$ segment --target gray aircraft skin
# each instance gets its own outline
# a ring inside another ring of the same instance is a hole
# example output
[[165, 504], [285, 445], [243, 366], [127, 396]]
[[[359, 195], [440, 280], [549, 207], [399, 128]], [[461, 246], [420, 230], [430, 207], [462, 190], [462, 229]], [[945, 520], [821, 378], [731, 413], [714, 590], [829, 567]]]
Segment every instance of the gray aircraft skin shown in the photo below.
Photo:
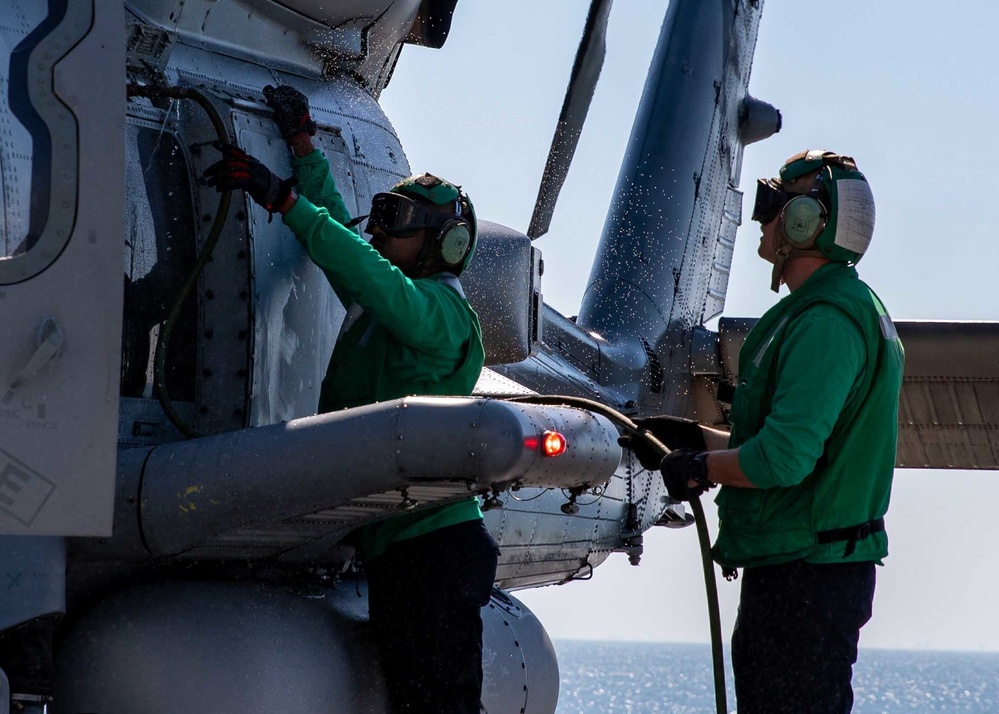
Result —
[[[0, 650], [8, 652], [0, 676], [0, 712], [55, 710], [62, 714], [159, 712], [386, 712], [385, 687], [366, 632], [365, 584], [343, 539], [356, 527], [410, 509], [479, 494], [502, 552], [494, 597], [484, 609], [484, 705], [489, 712], [552, 713], [558, 697], [558, 663], [542, 624], [507, 591], [585, 578], [614, 551], [642, 557], [641, 533], [656, 525], [686, 525], [682, 504], [670, 503], [658, 474], [645, 471], [618, 445], [619, 425], [600, 409], [510, 400], [516, 394], [566, 395], [596, 401], [630, 417], [671, 414], [726, 428], [725, 385], [737, 384], [737, 351], [753, 320], [722, 318], [718, 334], [702, 326], [722, 312], [743, 195], [738, 188], [744, 147], [779, 130], [779, 112], [747, 94], [763, 0], [674, 0], [669, 5], [579, 315], [571, 320], [543, 303], [537, 237], [545, 232], [598, 73], [610, 0], [594, 0], [529, 234], [482, 220], [476, 259], [461, 281], [482, 321], [488, 365], [472, 398], [414, 397], [316, 416], [317, 392], [345, 310], [284, 226], [240, 193], [220, 197], [199, 178], [216, 157], [213, 140], [234, 142], [282, 175], [291, 174], [289, 154], [261, 94], [267, 84], [289, 84], [308, 95], [321, 146], [349, 210], [363, 215], [373, 195], [412, 173], [403, 148], [377, 101], [406, 43], [440, 48], [448, 36], [455, 0], [125, 0], [7, 0], [0, 9], [0, 202], [0, 552], [9, 582], [0, 591]], [[988, 356], [999, 338], [992, 323], [901, 323], [907, 353], [898, 464], [903, 467], [998, 468], [999, 366]], [[25, 670], [45, 668], [30, 639], [55, 633], [54, 691], [23, 686]], [[563, 435], [566, 452], [548, 456], [542, 448], [550, 431]]]

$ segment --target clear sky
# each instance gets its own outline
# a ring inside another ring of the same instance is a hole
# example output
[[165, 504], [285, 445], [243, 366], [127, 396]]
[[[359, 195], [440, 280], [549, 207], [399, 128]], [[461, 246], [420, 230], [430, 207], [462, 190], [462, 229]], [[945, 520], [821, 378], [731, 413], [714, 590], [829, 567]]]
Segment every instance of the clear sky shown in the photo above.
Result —
[[[749, 90], [782, 110], [784, 131], [746, 150], [741, 185], [750, 195], [757, 177], [774, 175], [787, 156], [806, 148], [827, 148], [854, 156], [870, 181], [877, 201], [877, 234], [859, 269], [897, 319], [999, 320], [999, 246], [995, 239], [999, 210], [993, 197], [999, 111], [997, 95], [999, 4], [989, 0], [944, 4], [930, 0], [817, 3], [770, 0], [765, 6]], [[526, 230], [588, 4], [582, 0], [460, 0], [449, 40], [442, 50], [406, 47], [382, 102], [403, 143], [414, 171], [430, 170], [464, 185], [482, 218]], [[879, 571], [874, 620], [862, 632], [862, 647], [999, 650], [999, 530], [994, 523], [999, 500], [999, 473], [899, 470], [888, 517], [891, 554]], [[567, 315], [577, 312], [667, 3], [619, 0], [611, 11], [606, 62], [585, 129], [548, 236], [538, 241], [547, 265], [543, 285], [546, 301]], [[517, 593], [556, 638], [708, 641], [708, 625], [694, 529], [648, 532], [643, 564], [635, 569], [618, 553], [595, 571], [593, 580]], [[773, 303], [768, 266], [755, 256], [760, 228], [749, 220], [753, 195], [744, 200], [725, 315], [758, 316]], [[728, 633], [735, 618], [738, 585], [719, 582], [724, 627]]]

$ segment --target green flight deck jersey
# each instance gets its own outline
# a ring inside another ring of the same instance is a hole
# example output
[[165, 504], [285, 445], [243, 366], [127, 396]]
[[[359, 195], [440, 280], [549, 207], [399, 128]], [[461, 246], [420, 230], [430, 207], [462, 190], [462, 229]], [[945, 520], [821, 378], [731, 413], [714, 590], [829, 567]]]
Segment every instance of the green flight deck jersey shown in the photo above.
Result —
[[801, 286], [768, 311], [749, 334], [739, 356], [739, 379], [732, 405], [730, 448], [739, 448], [740, 468], [757, 489], [722, 486], [718, 495], [719, 533], [712, 553], [719, 564], [729, 567], [772, 565], [799, 559], [812, 563], [880, 562], [887, 554], [887, 534], [878, 531], [856, 542], [849, 556], [846, 542], [818, 543], [818, 532], [853, 527], [883, 517], [888, 507], [896, 454], [898, 402], [903, 370], [904, 350], [881, 300], [858, 278], [855, 268], [844, 263], [829, 263], [816, 270]]
[[[411, 280], [346, 225], [351, 217], [331, 176], [327, 160], [319, 150], [292, 160], [301, 195], [283, 219], [318, 267], [323, 271], [334, 291], [348, 311], [348, 325], [336, 342], [320, 392], [318, 412], [322, 413], [414, 395], [439, 395], [462, 396], [471, 394], [485, 361], [479, 320], [462, 293], [455, 277], [445, 273]], [[371, 560], [393, 543], [465, 521], [483, 519], [476, 497], [445, 505], [419, 510], [358, 529], [355, 538], [361, 558]]]

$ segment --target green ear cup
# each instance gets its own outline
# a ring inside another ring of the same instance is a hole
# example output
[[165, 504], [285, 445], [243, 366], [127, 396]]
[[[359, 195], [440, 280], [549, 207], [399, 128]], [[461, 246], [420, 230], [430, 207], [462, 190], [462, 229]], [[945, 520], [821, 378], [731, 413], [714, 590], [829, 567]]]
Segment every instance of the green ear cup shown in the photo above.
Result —
[[790, 200], [782, 210], [782, 226], [787, 239], [798, 246], [803, 246], [814, 240], [821, 232], [825, 226], [829, 215], [819, 200], [809, 196], [799, 196]]
[[439, 253], [444, 263], [450, 266], [456, 266], [461, 264], [469, 250], [471, 243], [471, 235], [467, 224], [460, 221], [450, 221], [442, 227], [439, 242]]

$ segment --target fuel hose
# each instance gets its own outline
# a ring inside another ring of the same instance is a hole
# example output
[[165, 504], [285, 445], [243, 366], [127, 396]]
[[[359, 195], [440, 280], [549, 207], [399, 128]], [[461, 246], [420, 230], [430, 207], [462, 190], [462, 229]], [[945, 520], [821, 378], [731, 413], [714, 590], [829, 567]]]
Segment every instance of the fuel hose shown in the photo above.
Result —
[[[197, 430], [185, 421], [175, 408], [168, 392], [165, 363], [169, 342], [183, 307], [193, 291], [204, 268], [211, 259], [215, 247], [220, 237], [228, 215], [232, 191], [226, 191], [221, 195], [211, 228], [196, 261], [193, 269], [181, 288], [160, 333], [156, 348], [154, 362], [154, 391], [166, 415], [182, 434], [190, 439], [201, 435]], [[127, 95], [154, 98], [169, 98], [195, 101], [207, 113], [220, 142], [232, 143], [221, 115], [203, 92], [193, 88], [160, 85], [156, 84], [144, 85], [130, 83], [127, 87]]]
[[[716, 709], [717, 714], [727, 714], [727, 693], [725, 679], [723, 645], [714, 563], [710, 551], [710, 536], [699, 496], [693, 495], [689, 501], [695, 520], [695, 526], [698, 537], [708, 609]], [[582, 409], [603, 415], [632, 436], [643, 439], [650, 446], [661, 451], [664, 457], [670, 453], [669, 449], [650, 432], [640, 427], [628, 417], [614, 409], [594, 400], [570, 396], [548, 395], [520, 395], [507, 397], [506, 401], [553, 406], [564, 406]]]

